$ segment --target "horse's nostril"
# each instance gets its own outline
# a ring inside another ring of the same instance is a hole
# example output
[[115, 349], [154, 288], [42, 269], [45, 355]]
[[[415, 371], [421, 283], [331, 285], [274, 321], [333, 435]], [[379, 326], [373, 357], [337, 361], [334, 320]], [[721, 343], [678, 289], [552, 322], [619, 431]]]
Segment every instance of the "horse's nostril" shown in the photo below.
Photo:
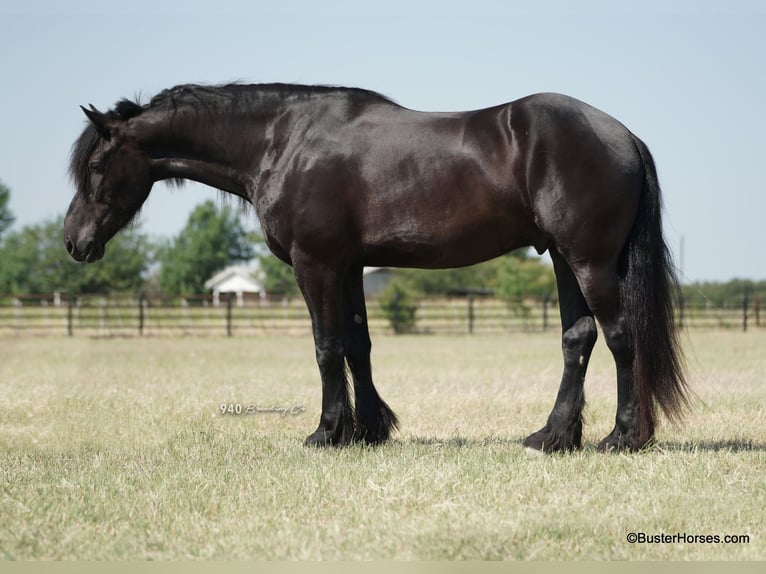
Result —
[[72, 254], [74, 249], [74, 245], [69, 236], [66, 236], [64, 239], [65, 245], [67, 250], [70, 255]]

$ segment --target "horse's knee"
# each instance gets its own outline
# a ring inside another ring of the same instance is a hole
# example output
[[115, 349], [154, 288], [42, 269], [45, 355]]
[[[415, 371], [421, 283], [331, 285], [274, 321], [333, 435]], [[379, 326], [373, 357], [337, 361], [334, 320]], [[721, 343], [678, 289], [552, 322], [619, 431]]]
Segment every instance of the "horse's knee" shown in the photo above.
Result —
[[564, 332], [562, 338], [562, 347], [566, 364], [578, 364], [582, 365], [588, 358], [593, 347], [597, 339], [597, 329], [593, 317], [586, 316], [580, 318], [575, 324]]
[[316, 361], [319, 367], [322, 372], [335, 368], [342, 362], [344, 349], [342, 342], [333, 338], [319, 341], [315, 344]]
[[632, 361], [633, 351], [630, 333], [624, 319], [620, 316], [616, 321], [602, 325], [605, 340], [608, 347], [617, 361], [621, 361], [628, 362]]

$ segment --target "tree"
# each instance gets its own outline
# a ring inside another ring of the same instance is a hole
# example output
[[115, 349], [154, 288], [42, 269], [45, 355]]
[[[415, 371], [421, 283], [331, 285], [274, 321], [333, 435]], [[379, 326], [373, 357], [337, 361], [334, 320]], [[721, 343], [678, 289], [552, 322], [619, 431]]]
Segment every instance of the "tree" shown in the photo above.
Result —
[[[132, 226], [123, 230], [110, 240], [106, 247], [106, 252], [104, 258], [94, 263], [85, 265], [77, 264], [76, 269], [77, 277], [76, 286], [79, 293], [135, 293], [142, 289], [145, 283], [147, 272], [153, 260], [155, 248], [146, 235], [142, 233], [139, 226]], [[56, 238], [60, 241], [60, 227]]]
[[261, 232], [255, 232], [251, 235], [255, 248], [256, 256], [263, 278], [264, 288], [268, 293], [281, 295], [289, 297], [300, 295], [300, 290], [295, 279], [292, 267], [275, 256], [269, 249]]
[[297, 296], [300, 292], [291, 267], [279, 259], [270, 252], [267, 251], [258, 256], [259, 265], [263, 273], [264, 281], [264, 287], [267, 292], [277, 294], [284, 295], [288, 297]]
[[14, 218], [8, 207], [10, 196], [10, 189], [0, 181], [0, 239], [4, 235], [5, 231], [10, 227], [14, 220]]
[[381, 309], [384, 316], [389, 322], [393, 329], [395, 334], [404, 334], [414, 332], [417, 320], [416, 316], [418, 307], [418, 296], [407, 283], [400, 280], [394, 279], [383, 291], [380, 296], [379, 303]]
[[486, 262], [466, 267], [450, 269], [435, 270], [421, 269], [406, 269], [398, 272], [400, 278], [406, 282], [412, 289], [423, 294], [436, 295], [448, 295], [455, 292], [478, 288], [494, 288], [494, 286], [498, 263], [495, 259]]
[[523, 297], [550, 297], [556, 293], [556, 282], [553, 268], [538, 258], [529, 256], [526, 251], [518, 250], [500, 259], [498, 269], [495, 286], [496, 292], [503, 297], [513, 300]]
[[190, 215], [184, 228], [178, 236], [159, 250], [159, 258], [161, 265], [159, 276], [160, 287], [167, 293], [205, 293], [204, 283], [216, 272], [230, 264], [250, 260], [254, 255], [252, 235], [246, 231], [239, 215], [234, 209], [228, 206], [217, 209], [214, 201], [210, 200], [197, 206]]
[[72, 293], [96, 293], [133, 292], [140, 288], [144, 280], [143, 275], [149, 267], [151, 256], [151, 247], [148, 240], [136, 226], [126, 229], [108, 243], [104, 259], [91, 264], [76, 263], [67, 253], [62, 240], [63, 216], [45, 222], [26, 226], [19, 230], [8, 233], [0, 246], [0, 292], [25, 294], [61, 291]]

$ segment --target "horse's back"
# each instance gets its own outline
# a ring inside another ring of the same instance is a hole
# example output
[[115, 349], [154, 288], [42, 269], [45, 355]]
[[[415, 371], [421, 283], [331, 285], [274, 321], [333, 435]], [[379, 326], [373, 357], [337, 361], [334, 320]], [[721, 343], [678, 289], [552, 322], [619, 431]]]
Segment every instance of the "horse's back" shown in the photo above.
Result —
[[357, 176], [354, 187], [348, 188], [343, 207], [353, 209], [352, 218], [358, 229], [367, 264], [396, 266], [449, 267], [465, 265], [488, 259], [529, 243], [535, 226], [512, 180], [510, 157], [512, 153], [506, 105], [481, 110], [455, 113], [418, 112], [401, 108], [379, 108], [366, 115], [360, 115], [344, 132], [351, 160], [348, 164]]

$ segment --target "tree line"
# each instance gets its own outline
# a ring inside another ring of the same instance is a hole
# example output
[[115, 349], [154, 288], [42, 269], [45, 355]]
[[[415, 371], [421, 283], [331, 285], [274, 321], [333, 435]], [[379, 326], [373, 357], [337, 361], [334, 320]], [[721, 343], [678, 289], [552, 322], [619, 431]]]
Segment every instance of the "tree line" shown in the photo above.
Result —
[[766, 303], [766, 281], [757, 281], [746, 279], [733, 279], [726, 282], [696, 282], [683, 286], [682, 290], [685, 305], [698, 308], [703, 307], [719, 308], [735, 306], [741, 306], [746, 298], [751, 305], [758, 301], [762, 305]]
[[[161, 292], [173, 294], [205, 293], [204, 283], [218, 270], [232, 263], [247, 261], [255, 257], [258, 239], [245, 228], [242, 217], [230, 206], [218, 208], [212, 200], [195, 207], [183, 230], [173, 239], [148, 237], [139, 224], [133, 224], [116, 235], [107, 245], [105, 258], [95, 263], [81, 264], [71, 259], [62, 244], [63, 215], [18, 229], [0, 228], [0, 293], [33, 294], [55, 292], [101, 294], [120, 294], [144, 292]], [[4, 221], [12, 218], [7, 209], [7, 194], [0, 194], [0, 214], [5, 213]]]
[[[109, 242], [106, 256], [99, 262], [85, 265], [73, 261], [65, 251], [62, 239], [63, 215], [18, 229], [13, 228], [14, 218], [8, 207], [10, 190], [0, 182], [0, 294], [34, 294], [55, 292], [100, 294], [119, 293], [135, 293], [199, 294], [207, 292], [204, 283], [218, 271], [231, 264], [258, 260], [266, 291], [289, 296], [299, 295], [291, 269], [269, 252], [255, 226], [253, 217], [245, 218], [241, 210], [228, 204], [218, 205], [212, 200], [200, 204], [191, 212], [183, 229], [173, 238], [154, 238], [143, 232], [139, 223], [128, 227]], [[529, 297], [556, 299], [556, 285], [552, 267], [524, 249], [483, 263], [458, 269], [440, 270], [399, 269], [383, 296], [395, 308], [403, 308], [423, 296], [486, 293], [513, 300]], [[734, 280], [724, 283], [696, 283], [682, 287], [685, 304], [722, 306], [750, 297], [766, 296], [766, 281]]]

